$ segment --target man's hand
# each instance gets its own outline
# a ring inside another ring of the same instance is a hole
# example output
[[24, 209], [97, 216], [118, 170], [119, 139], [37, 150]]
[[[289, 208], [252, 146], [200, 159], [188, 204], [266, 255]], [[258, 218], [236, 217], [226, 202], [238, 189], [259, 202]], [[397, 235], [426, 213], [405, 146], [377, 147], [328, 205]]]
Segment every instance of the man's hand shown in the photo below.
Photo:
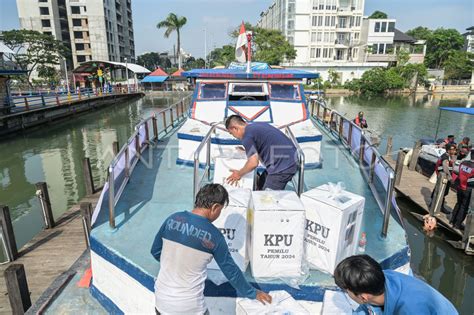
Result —
[[262, 291], [258, 290], [257, 289], [256, 300], [257, 300], [261, 302], [261, 303], [265, 305], [266, 304], [271, 304], [272, 301], [272, 297], [268, 294]]
[[231, 185], [236, 185], [236, 187], [238, 182], [241, 178], [241, 176], [240, 176], [238, 171], [236, 170], [231, 170], [232, 174], [226, 179], [227, 183]]

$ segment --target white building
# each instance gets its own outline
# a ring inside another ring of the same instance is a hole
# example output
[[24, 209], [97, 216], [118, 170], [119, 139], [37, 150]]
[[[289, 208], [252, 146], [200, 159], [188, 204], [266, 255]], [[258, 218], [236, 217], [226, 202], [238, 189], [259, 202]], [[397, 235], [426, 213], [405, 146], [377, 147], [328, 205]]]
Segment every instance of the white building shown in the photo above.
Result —
[[463, 35], [465, 39], [465, 43], [464, 47], [467, 52], [474, 53], [474, 26], [472, 26], [470, 27], [465, 30], [469, 31], [463, 34]]
[[16, 0], [21, 28], [39, 31], [45, 34], [49, 34], [62, 41], [71, 51], [71, 55], [68, 59], [68, 70], [77, 67], [80, 63], [91, 60], [98, 60], [124, 62], [125, 58], [130, 62], [135, 62], [135, 52], [131, 0]]

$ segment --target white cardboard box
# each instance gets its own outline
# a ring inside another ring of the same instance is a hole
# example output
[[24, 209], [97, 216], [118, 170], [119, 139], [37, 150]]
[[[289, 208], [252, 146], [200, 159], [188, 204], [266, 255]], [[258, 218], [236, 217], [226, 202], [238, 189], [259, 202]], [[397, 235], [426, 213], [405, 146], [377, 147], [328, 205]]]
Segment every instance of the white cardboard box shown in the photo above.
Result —
[[337, 264], [343, 259], [356, 253], [364, 209], [365, 198], [361, 196], [345, 191], [335, 197], [332, 196], [329, 190], [329, 185], [323, 185], [306, 192], [301, 195], [301, 200], [306, 208], [306, 233], [305, 237], [306, 253], [306, 259], [311, 267], [332, 274]]
[[[248, 258], [246, 253], [247, 231], [247, 214], [251, 196], [251, 192], [249, 189], [237, 188], [232, 189], [228, 189], [229, 197], [229, 205], [223, 209], [218, 219], [213, 222], [213, 223], [222, 233], [226, 241], [233, 259], [242, 271], [246, 270], [248, 263]], [[220, 269], [214, 259], [208, 265], [208, 269]]]
[[257, 278], [267, 278], [296, 277], [301, 276], [304, 247], [303, 243], [304, 235], [305, 214], [303, 205], [295, 192], [291, 191], [253, 191], [249, 215], [250, 232], [249, 253], [253, 276]]
[[268, 293], [272, 296], [272, 303], [264, 305], [260, 302], [256, 300], [244, 298], [237, 298], [236, 305], [236, 315], [265, 315], [269, 314], [274, 315], [309, 315], [310, 313], [295, 300], [288, 292], [284, 291], [272, 291]]
[[[248, 159], [242, 159], [222, 157], [216, 157], [215, 160], [214, 177], [213, 182], [215, 183], [224, 185], [227, 188], [232, 186], [226, 183], [226, 179], [231, 175], [231, 170], [240, 170], [244, 166]], [[246, 188], [252, 190], [254, 183], [254, 170], [241, 178], [237, 183], [237, 188]]]

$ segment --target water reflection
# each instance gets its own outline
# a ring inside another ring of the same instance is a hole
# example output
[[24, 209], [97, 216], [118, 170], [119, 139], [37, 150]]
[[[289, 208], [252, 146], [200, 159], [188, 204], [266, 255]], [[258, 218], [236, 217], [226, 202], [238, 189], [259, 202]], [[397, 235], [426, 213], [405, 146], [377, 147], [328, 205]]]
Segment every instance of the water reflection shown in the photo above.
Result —
[[93, 173], [93, 177], [96, 187], [103, 185], [107, 175], [106, 169], [113, 157], [112, 145], [115, 140], [122, 144], [127, 140], [133, 131], [135, 125], [144, 117], [148, 117], [154, 109], [171, 103], [177, 100], [164, 98], [159, 99], [146, 97], [139, 100], [117, 104], [115, 108], [109, 108], [89, 113], [55, 125], [46, 126], [40, 130], [0, 142], [0, 203], [10, 206], [18, 247], [22, 246], [42, 229], [42, 223], [40, 213], [40, 206], [35, 195], [36, 190], [35, 183], [43, 181], [48, 184], [52, 207], [55, 217], [59, 217], [67, 209], [78, 202], [85, 194], [82, 163], [85, 156], [90, 158]]

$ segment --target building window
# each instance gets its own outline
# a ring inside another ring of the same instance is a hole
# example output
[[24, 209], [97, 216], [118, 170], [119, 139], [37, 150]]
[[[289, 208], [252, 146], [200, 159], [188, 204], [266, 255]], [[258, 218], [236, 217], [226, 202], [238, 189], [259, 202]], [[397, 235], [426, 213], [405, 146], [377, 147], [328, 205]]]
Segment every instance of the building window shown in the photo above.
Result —
[[[288, 23], [288, 30], [293, 30], [294, 28], [294, 22], [293, 20], [289, 20]], [[118, 31], [121, 32], [121, 30]]]
[[336, 16], [331, 16], [331, 26], [335, 26], [336, 24]]
[[76, 43], [75, 46], [76, 50], [77, 50], [81, 51], [85, 49], [85, 48], [84, 44], [80, 43]]
[[322, 32], [317, 32], [317, 42], [321, 42], [322, 40]]
[[395, 22], [389, 22], [388, 27], [388, 32], [394, 32], [395, 28]]
[[313, 58], [313, 60], [316, 56], [316, 50], [315, 48], [311, 48], [310, 53], [310, 58]]
[[41, 20], [42, 27], [51, 27], [51, 23], [50, 20]]
[[321, 48], [316, 48], [316, 58], [320, 58], [321, 56]]
[[385, 54], [393, 54], [394, 52], [394, 48], [393, 44], [386, 44]]
[[385, 44], [379, 44], [378, 50], [378, 54], [384, 54]]
[[317, 16], [313, 16], [312, 19], [312, 26], [315, 27], [317, 26]]
[[311, 32], [311, 42], [314, 43], [316, 42], [316, 32]]
[[361, 24], [361, 18], [362, 17], [358, 16], [356, 18], [356, 27], [359, 27]]
[[325, 26], [330, 26], [330, 18], [332, 17], [328, 16], [325, 16]]
[[43, 32], [44, 35], [48, 35], [52, 36], [52, 32], [46, 31], [48, 32]]
[[80, 7], [78, 6], [71, 6], [71, 13], [74, 14], [80, 14]]
[[358, 48], [353, 48], [353, 58], [356, 59], [358, 58]]
[[49, 8], [47, 7], [41, 7], [39, 8], [40, 12], [40, 15], [49, 15]]
[[332, 54], [333, 50], [332, 48], [328, 48], [328, 58], [332, 58]]
[[80, 55], [78, 55], [77, 58], [77, 62], [80, 63], [85, 62], [86, 60], [86, 56]]
[[339, 20], [339, 28], [346, 28], [346, 24], [347, 20], [346, 17], [340, 17]]
[[78, 27], [80, 27], [82, 25], [81, 20], [82, 19], [72, 19], [73, 25], [73, 26]]
[[48, 2], [48, 0], [39, 0], [40, 3], [44, 3]]
[[375, 24], [374, 31], [376, 32], [380, 32], [380, 22], [376, 22]]
[[83, 32], [78, 31], [74, 31], [74, 38], [77, 39], [83, 39]]
[[335, 42], [335, 32], [331, 32], [330, 35], [330, 42], [333, 43]]
[[357, 32], [355, 33], [354, 34], [354, 40], [358, 40], [359, 38], [359, 34], [361, 34]]
[[323, 48], [323, 58], [327, 59], [328, 57], [328, 48]]
[[322, 26], [323, 24], [323, 16], [319, 16], [318, 19], [318, 26]]
[[353, 27], [354, 25], [354, 16], [351, 16], [350, 18], [349, 27]]
[[329, 32], [324, 32], [323, 38], [326, 43], [330, 41], [329, 37], [329, 35], [330, 37]]
[[381, 27], [381, 32], [387, 32], [387, 22], [382, 22]]

